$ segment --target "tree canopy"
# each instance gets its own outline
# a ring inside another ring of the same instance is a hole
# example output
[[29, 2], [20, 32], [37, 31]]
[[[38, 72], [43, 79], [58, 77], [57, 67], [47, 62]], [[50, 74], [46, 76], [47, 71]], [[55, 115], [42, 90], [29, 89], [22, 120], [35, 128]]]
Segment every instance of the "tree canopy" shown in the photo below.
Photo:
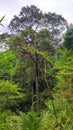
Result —
[[64, 41], [64, 45], [67, 49], [72, 50], [73, 50], [73, 25], [71, 25], [68, 29], [66, 33], [65, 32]]

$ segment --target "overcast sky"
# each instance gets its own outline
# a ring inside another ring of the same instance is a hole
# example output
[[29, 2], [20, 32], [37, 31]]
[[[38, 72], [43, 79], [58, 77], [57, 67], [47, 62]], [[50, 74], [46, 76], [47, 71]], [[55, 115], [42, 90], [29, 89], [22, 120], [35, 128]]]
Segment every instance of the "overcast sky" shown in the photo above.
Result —
[[[61, 14], [68, 22], [69, 23], [73, 23], [73, 0], [1, 0], [0, 3], [0, 18], [5, 15], [6, 15], [4, 21], [3, 19], [3, 24], [5, 25], [9, 24], [10, 20], [12, 19], [14, 15], [18, 15], [22, 7], [25, 6], [30, 5], [28, 6], [33, 5], [35, 5], [39, 8], [44, 12], [54, 12], [58, 14]], [[1, 27], [1, 31], [3, 28], [4, 27]]]

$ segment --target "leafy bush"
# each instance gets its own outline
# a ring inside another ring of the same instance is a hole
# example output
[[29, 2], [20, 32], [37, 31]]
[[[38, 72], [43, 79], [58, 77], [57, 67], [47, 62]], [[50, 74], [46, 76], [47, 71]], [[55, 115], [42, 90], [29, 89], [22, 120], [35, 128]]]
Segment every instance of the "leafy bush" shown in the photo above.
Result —
[[41, 118], [37, 113], [33, 112], [28, 112], [27, 114], [23, 113], [20, 113], [22, 121], [21, 126], [21, 130], [41, 130]]
[[19, 116], [15, 115], [15, 113], [12, 113], [12, 112], [8, 110], [9, 111], [7, 111], [0, 113], [0, 130], [16, 130], [16, 129], [20, 130], [20, 125], [21, 121]]

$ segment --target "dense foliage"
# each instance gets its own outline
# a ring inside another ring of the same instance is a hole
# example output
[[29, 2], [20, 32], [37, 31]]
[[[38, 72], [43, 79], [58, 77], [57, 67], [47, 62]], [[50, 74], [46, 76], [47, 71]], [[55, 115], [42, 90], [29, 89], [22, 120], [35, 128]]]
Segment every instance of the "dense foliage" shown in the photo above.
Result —
[[[10, 32], [10, 34], [6, 33], [1, 34], [0, 37], [0, 43], [1, 47], [5, 49], [0, 52], [0, 130], [17, 130], [15, 129], [22, 130], [73, 130], [73, 74], [73, 51], [72, 53], [73, 42], [72, 38], [73, 32], [73, 26], [67, 29], [68, 25], [65, 19], [61, 16], [54, 13], [49, 13], [45, 14], [40, 11], [37, 7], [33, 6], [29, 7], [29, 6], [22, 8], [20, 13], [19, 16], [14, 16], [14, 17], [11, 21], [9, 26]], [[63, 38], [63, 34], [65, 30], [66, 32]], [[2, 21], [4, 17], [0, 20]]]
[[73, 25], [71, 25], [68, 29], [65, 35], [64, 40], [64, 45], [67, 49], [72, 50], [73, 50]]

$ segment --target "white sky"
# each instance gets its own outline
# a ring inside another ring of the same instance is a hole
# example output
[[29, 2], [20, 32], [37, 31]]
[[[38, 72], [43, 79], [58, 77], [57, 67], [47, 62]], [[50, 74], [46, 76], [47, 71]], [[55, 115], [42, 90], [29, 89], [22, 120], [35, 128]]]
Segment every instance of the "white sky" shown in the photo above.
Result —
[[[8, 25], [10, 21], [13, 17], [14, 15], [18, 15], [22, 7], [29, 5], [29, 6], [31, 5], [35, 5], [39, 8], [44, 12], [54, 12], [58, 14], [61, 14], [68, 22], [69, 23], [73, 23], [73, 0], [1, 0], [0, 3], [0, 18], [5, 15], [6, 15], [4, 21], [3, 19], [3, 24], [6, 25]], [[0, 30], [3, 30], [3, 27], [0, 27]]]

